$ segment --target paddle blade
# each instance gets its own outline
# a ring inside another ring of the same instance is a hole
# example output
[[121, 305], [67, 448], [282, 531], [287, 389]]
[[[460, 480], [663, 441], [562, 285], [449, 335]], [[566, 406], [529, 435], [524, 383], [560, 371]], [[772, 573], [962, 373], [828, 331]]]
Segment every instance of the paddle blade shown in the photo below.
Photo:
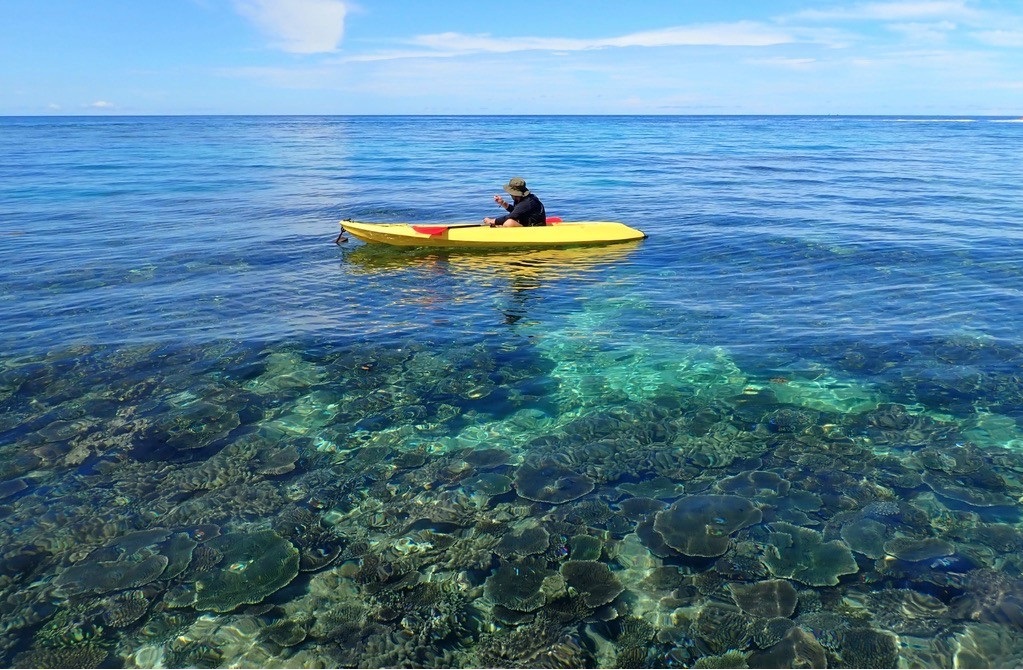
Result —
[[413, 230], [419, 233], [433, 236], [442, 234], [449, 228], [447, 226], [412, 225]]

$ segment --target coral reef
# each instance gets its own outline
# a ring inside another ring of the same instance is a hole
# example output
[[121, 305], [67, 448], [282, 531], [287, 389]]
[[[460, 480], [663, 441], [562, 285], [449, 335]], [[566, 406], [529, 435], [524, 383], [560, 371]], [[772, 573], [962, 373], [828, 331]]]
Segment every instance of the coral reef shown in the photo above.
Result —
[[299, 572], [299, 553], [292, 544], [271, 531], [229, 533], [210, 540], [209, 547], [221, 554], [220, 561], [200, 574], [194, 583], [195, 593], [194, 608], [201, 610], [211, 610], [217, 612], [228, 612], [243, 604], [257, 603], [289, 583]]
[[519, 495], [528, 500], [558, 504], [577, 499], [593, 490], [594, 484], [589, 478], [551, 461], [542, 461], [538, 463], [527, 463], [520, 466], [516, 472], [514, 484]]
[[749, 500], [738, 496], [722, 495], [686, 496], [677, 501], [668, 509], [655, 514], [653, 528], [663, 539], [664, 544], [686, 556], [707, 557], [719, 556], [725, 553], [729, 545], [731, 534], [740, 529], [760, 522], [763, 513]]
[[735, 604], [744, 612], [754, 616], [768, 618], [780, 617], [785, 618], [791, 617], [796, 608], [798, 597], [796, 590], [789, 582], [782, 580], [768, 580], [747, 584], [730, 584], [729, 588]]
[[777, 522], [771, 526], [770, 543], [764, 558], [764, 563], [776, 577], [791, 578], [812, 586], [832, 586], [838, 584], [840, 576], [858, 573], [859, 567], [849, 547], [840, 540], [824, 541], [820, 533], [812, 529], [799, 527], [785, 522]]
[[570, 588], [574, 590], [588, 607], [594, 608], [610, 603], [625, 589], [621, 583], [606, 564], [598, 561], [570, 560], [560, 565], [560, 571]]
[[[744, 372], [720, 350], [694, 350], [686, 359], [639, 371], [611, 359], [582, 371], [551, 362], [543, 348], [517, 348], [504, 359], [482, 345], [443, 350], [414, 344], [381, 351], [342, 347], [313, 354], [286, 347], [218, 351], [232, 362], [227, 373], [200, 351], [131, 350], [104, 358], [105, 365], [17, 363], [0, 375], [3, 436], [0, 464], [0, 660], [13, 667], [967, 667], [1017, 666], [1023, 656], [1017, 633], [1023, 625], [1023, 454], [990, 442], [976, 443], [980, 424], [891, 399], [834, 377], [780, 379]], [[173, 374], [149, 376], [136, 371], [154, 356], [176, 361]]]

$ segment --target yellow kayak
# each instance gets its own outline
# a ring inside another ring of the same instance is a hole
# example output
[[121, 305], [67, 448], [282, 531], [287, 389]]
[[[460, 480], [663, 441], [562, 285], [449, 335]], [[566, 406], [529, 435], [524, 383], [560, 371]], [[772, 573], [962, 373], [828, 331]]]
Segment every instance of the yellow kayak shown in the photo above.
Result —
[[493, 228], [477, 224], [378, 224], [344, 220], [339, 223], [343, 230], [337, 241], [342, 241], [345, 232], [367, 243], [378, 243], [401, 246], [483, 248], [526, 247], [535, 248], [609, 244], [644, 239], [646, 234], [619, 222], [588, 221], [580, 222], [561, 222], [544, 226], [507, 228]]

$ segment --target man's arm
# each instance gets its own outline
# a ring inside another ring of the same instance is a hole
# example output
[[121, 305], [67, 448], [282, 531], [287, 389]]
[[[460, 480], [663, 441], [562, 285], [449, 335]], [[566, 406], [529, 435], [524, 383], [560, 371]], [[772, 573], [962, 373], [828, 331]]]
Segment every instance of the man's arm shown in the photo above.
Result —
[[497, 217], [495, 221], [497, 225], [502, 225], [509, 219], [513, 220], [521, 224], [528, 219], [535, 206], [535, 199], [531, 198], [522, 200], [514, 205], [510, 210], [508, 214], [500, 217]]

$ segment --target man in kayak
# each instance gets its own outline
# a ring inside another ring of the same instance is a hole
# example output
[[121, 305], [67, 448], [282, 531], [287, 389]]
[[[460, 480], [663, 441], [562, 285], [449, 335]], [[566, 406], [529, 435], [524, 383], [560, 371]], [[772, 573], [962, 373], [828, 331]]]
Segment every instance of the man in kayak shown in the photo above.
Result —
[[494, 202], [506, 210], [508, 214], [497, 218], [487, 217], [483, 219], [484, 224], [497, 227], [546, 226], [546, 215], [544, 206], [537, 196], [529, 191], [524, 180], [518, 177], [513, 177], [502, 189], [512, 197], [513, 203], [507, 203], [500, 194], [494, 196]]

